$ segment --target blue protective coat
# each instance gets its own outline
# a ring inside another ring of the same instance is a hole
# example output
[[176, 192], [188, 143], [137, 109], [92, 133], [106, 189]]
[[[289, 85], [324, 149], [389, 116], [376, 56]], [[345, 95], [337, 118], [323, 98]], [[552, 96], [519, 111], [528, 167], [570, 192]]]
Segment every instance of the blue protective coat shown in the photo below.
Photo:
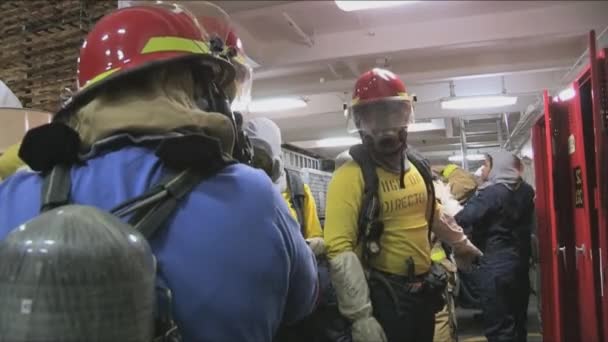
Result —
[[[291, 322], [302, 318], [311, 312], [314, 306], [318, 289], [315, 258], [300, 234], [298, 224], [292, 219], [281, 195], [274, 190], [268, 177], [259, 171], [240, 164], [230, 166], [199, 185], [182, 201], [166, 227], [150, 242], [159, 263], [159, 275], [174, 292], [173, 312], [185, 341], [215, 342], [220, 341], [271, 341], [281, 322]], [[71, 172], [72, 184], [71, 198], [73, 203], [92, 205], [107, 211], [126, 200], [140, 195], [161, 179], [165, 170], [151, 149], [131, 146], [115, 151], [105, 151], [86, 161], [86, 165], [74, 167]], [[39, 214], [42, 178], [36, 173], [20, 172], [0, 184], [0, 240], [14, 228]]]

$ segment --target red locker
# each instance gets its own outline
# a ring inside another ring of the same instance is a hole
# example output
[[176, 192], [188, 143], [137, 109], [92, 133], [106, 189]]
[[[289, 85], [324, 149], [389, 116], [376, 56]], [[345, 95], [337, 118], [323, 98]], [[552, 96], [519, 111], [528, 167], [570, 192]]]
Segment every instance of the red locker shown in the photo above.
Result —
[[600, 315], [599, 299], [601, 295], [599, 264], [599, 245], [597, 215], [594, 194], [596, 186], [594, 136], [591, 93], [592, 87], [590, 67], [572, 84], [576, 94], [570, 103], [567, 122], [562, 133], [567, 135], [568, 156], [562, 165], [570, 172], [569, 180], [567, 175], [562, 176], [564, 182], [563, 186], [568, 188], [563, 194], [569, 193], [569, 200], [563, 195], [564, 224], [571, 224], [574, 232], [574, 250], [576, 282], [576, 290], [578, 310], [578, 324], [580, 328], [580, 341], [600, 341], [601, 334], [598, 319]]
[[541, 259], [542, 307], [542, 317], [544, 341], [568, 342], [573, 341], [580, 341], [581, 332], [578, 317], [580, 318], [577, 294], [575, 243], [575, 230], [573, 226], [571, 199], [573, 193], [570, 189], [571, 175], [569, 168], [568, 149], [569, 113], [572, 107], [572, 102], [554, 102], [545, 91], [544, 98], [544, 116], [536, 125], [534, 130], [535, 166], [537, 188], [536, 201]]
[[543, 337], [545, 341], [558, 342], [565, 342], [564, 336], [562, 314], [563, 283], [565, 260], [565, 248], [561, 246], [558, 234], [554, 200], [553, 159], [550, 122], [547, 108], [549, 104], [547, 93], [545, 91], [545, 115], [534, 125], [532, 133], [532, 140], [535, 165], [537, 226], [539, 241], [539, 253], [542, 290], [541, 309]]
[[592, 188], [594, 204], [594, 218], [596, 222], [598, 233], [598, 241], [597, 245], [598, 255], [596, 268], [599, 278], [600, 297], [598, 305], [601, 309], [603, 341], [608, 341], [608, 298], [606, 280], [606, 265], [608, 265], [608, 183], [608, 114], [608, 50], [604, 49], [598, 57], [595, 46], [595, 35], [592, 31], [589, 37], [591, 62], [590, 66], [592, 119], [593, 123], [593, 141], [594, 163], [590, 166], [593, 170], [596, 178]]
[[537, 186], [537, 210], [541, 258], [543, 341], [586, 341], [608, 342], [608, 297], [605, 273], [608, 262], [608, 173], [608, 104], [607, 87], [608, 73], [607, 50], [597, 55], [595, 47], [595, 37], [592, 31], [589, 38], [590, 61], [588, 66], [573, 83], [574, 97], [566, 102], [553, 101], [545, 91], [545, 115], [533, 128], [533, 138]]

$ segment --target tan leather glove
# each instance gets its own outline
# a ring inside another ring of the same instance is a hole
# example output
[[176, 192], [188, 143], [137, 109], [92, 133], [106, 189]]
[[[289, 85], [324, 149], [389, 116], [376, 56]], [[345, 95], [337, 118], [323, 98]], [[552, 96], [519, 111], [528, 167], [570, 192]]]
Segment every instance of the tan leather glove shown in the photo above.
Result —
[[454, 216], [463, 208], [459, 201], [455, 199], [450, 190], [450, 186], [440, 181], [434, 181], [435, 196], [441, 203], [443, 212], [449, 215]]
[[313, 252], [317, 257], [325, 254], [326, 252], [325, 246], [324, 239], [319, 237], [314, 237], [316, 238], [310, 238], [305, 240]]
[[441, 240], [449, 244], [453, 248], [454, 254], [458, 268], [464, 270], [470, 270], [474, 261], [483, 254], [468, 238], [464, 233], [463, 229], [458, 225], [453, 216], [449, 215], [442, 211], [438, 217], [435, 217], [431, 228], [433, 233]]
[[337, 295], [339, 309], [341, 314], [353, 322], [352, 329], [352, 334], [353, 342], [386, 342], [387, 339], [381, 326], [372, 315], [373, 311], [367, 281], [360, 261], [354, 252], [348, 251], [339, 254], [334, 258], [330, 260], [331, 279]]
[[452, 245], [454, 252], [454, 256], [457, 268], [462, 270], [466, 272], [470, 272], [473, 268], [473, 265], [477, 258], [478, 258], [484, 254], [476, 248], [471, 241], [467, 239], [465, 241]]

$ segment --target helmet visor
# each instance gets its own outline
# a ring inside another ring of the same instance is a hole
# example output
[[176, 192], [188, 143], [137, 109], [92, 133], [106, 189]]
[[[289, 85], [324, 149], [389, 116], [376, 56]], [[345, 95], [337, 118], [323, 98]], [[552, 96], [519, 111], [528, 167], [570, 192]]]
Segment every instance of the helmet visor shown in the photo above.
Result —
[[234, 93], [232, 105], [233, 110], [237, 110], [247, 114], [248, 112], [249, 105], [251, 101], [252, 75], [252, 70], [250, 66], [246, 64], [243, 64], [238, 61], [233, 61], [235, 68], [236, 72], [236, 76], [234, 84]]
[[192, 17], [201, 30], [201, 37], [205, 43], [217, 37], [224, 45], [228, 38], [228, 36], [233, 30], [233, 25], [229, 15], [218, 6], [206, 1], [168, 0], [158, 0], [154, 1], [146, 0], [118, 0], [118, 8], [122, 8], [134, 6], [161, 6], [169, 8], [175, 11], [181, 11], [186, 10], [185, 14]]
[[395, 130], [408, 127], [413, 118], [413, 107], [411, 101], [400, 99], [384, 99], [376, 101], [357, 104], [351, 107], [348, 116], [348, 130], [350, 133], [361, 132], [368, 134], [376, 134], [383, 131], [390, 130]]

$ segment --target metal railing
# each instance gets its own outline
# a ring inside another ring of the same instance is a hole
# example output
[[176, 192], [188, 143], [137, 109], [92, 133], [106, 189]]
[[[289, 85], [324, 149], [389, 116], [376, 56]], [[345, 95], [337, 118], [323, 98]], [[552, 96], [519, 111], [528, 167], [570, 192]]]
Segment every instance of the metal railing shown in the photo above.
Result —
[[286, 167], [296, 169], [310, 169], [321, 170], [321, 162], [317, 159], [300, 153], [285, 149], [282, 149], [283, 155], [283, 160]]

